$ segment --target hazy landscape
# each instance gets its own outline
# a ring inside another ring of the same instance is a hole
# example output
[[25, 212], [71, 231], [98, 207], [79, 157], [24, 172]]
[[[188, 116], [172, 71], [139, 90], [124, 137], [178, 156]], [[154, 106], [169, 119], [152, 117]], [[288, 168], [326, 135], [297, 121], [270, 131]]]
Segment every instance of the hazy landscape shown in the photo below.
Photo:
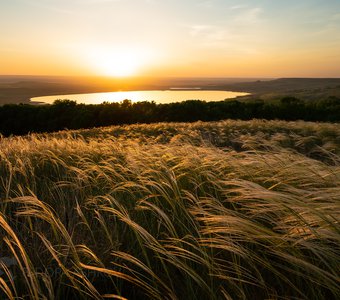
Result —
[[145, 299], [168, 300], [340, 300], [340, 2], [333, 0], [303, 0], [299, 1], [173, 0], [14, 0], [0, 3], [0, 300], [80, 300], [95, 299], [140, 300]]
[[112, 79], [96, 77], [90, 78], [69, 77], [17, 76], [0, 76], [0, 104], [30, 103], [30, 99], [34, 97], [56, 95], [121, 91], [148, 90], [168, 90], [172, 88], [199, 88], [202, 90], [214, 90], [250, 93], [251, 95], [241, 98], [245, 100], [253, 99], [276, 100], [286, 96], [293, 96], [305, 101], [312, 101], [325, 99], [332, 96], [340, 98], [340, 78], [288, 78], [274, 79], [252, 78], [156, 78]]

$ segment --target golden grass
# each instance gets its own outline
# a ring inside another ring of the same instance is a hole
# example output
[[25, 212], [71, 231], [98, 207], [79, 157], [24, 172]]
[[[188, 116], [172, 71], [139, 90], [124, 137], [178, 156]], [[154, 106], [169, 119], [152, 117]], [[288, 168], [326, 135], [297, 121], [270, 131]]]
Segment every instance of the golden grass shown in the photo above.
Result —
[[[105, 299], [332, 299], [340, 298], [339, 280], [340, 244], [340, 125], [326, 124], [254, 120], [250, 121], [226, 121], [209, 123], [134, 125], [0, 139], [0, 267], [0, 298], [19, 299]], [[16, 265], [8, 266], [1, 264], [1, 257], [15, 258]]]

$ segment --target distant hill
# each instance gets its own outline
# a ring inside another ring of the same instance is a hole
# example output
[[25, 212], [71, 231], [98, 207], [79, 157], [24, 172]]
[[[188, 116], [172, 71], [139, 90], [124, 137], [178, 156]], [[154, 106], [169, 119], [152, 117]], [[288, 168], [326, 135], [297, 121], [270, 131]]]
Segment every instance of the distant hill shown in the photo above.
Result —
[[277, 80], [263, 81], [259, 80], [251, 82], [245, 82], [226, 85], [225, 84], [224, 89], [243, 92], [247, 92], [252, 94], [251, 98], [260, 97], [265, 100], [282, 98], [284, 96], [294, 96], [303, 100], [318, 100], [332, 96], [340, 97], [340, 78], [282, 78]]

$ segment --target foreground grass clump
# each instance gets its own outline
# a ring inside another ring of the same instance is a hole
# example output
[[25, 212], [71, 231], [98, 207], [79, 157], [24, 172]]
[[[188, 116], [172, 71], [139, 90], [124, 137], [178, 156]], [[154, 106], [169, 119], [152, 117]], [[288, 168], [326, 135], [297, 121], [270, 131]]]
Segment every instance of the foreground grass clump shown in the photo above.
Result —
[[340, 128], [338, 124], [322, 124], [298, 122], [291, 123], [275, 121], [225, 121], [214, 123], [136, 125], [0, 139], [0, 298], [21, 299], [86, 299], [90, 298], [139, 299], [335, 299], [340, 297], [339, 281], [340, 243]]

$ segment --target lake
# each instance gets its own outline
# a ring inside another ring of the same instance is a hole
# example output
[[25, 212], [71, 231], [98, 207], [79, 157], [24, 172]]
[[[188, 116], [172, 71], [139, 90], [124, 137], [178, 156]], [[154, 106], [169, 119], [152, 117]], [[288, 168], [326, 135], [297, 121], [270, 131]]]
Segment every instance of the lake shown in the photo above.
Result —
[[231, 99], [240, 96], [248, 95], [248, 93], [234, 92], [229, 91], [203, 90], [198, 89], [192, 90], [187, 90], [178, 88], [174, 88], [169, 90], [136, 91], [124, 91], [100, 93], [73, 94], [65, 95], [43, 96], [31, 98], [31, 101], [36, 102], [40, 102], [52, 104], [56, 99], [67, 99], [76, 101], [77, 103], [94, 104], [99, 104], [105, 101], [108, 102], [120, 102], [126, 99], [133, 101], [131, 102], [148, 101], [154, 101], [157, 103], [166, 103], [179, 102], [189, 100], [220, 101], [226, 99]]

